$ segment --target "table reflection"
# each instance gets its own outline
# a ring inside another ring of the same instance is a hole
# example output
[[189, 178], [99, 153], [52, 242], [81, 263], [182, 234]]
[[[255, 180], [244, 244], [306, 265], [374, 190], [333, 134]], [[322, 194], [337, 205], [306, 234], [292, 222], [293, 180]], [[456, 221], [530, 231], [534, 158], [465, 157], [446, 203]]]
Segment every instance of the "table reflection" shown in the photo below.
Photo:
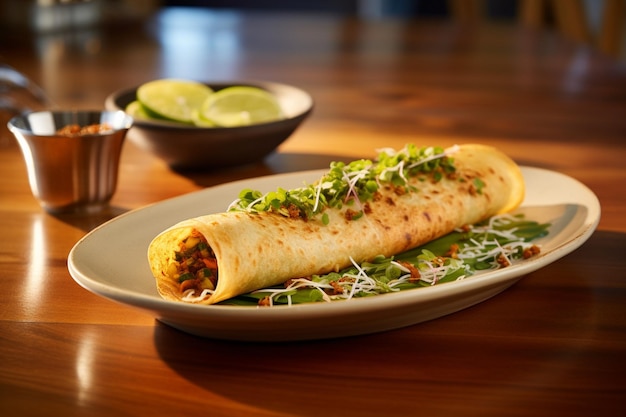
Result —
[[173, 8], [165, 11], [159, 15], [153, 24], [155, 35], [161, 45], [163, 58], [162, 71], [169, 77], [194, 79], [197, 75], [199, 69], [204, 68], [216, 79], [235, 78], [243, 59], [241, 40], [241, 20], [237, 14], [226, 12], [217, 14], [208, 9], [191, 10], [182, 8]]
[[44, 307], [41, 303], [45, 300], [44, 293], [48, 287], [47, 279], [48, 271], [46, 263], [47, 254], [49, 250], [44, 226], [43, 215], [37, 215], [33, 220], [31, 227], [29, 240], [30, 244], [29, 253], [26, 255], [29, 261], [27, 265], [24, 286], [22, 287], [23, 293], [21, 297], [24, 301], [22, 305], [25, 313], [27, 317], [34, 317], [38, 315]]
[[96, 342], [95, 338], [92, 332], [85, 330], [81, 335], [76, 354], [75, 369], [77, 385], [77, 402], [79, 406], [84, 406], [89, 404], [93, 400], [91, 399], [94, 378], [93, 371], [95, 354], [94, 349]]

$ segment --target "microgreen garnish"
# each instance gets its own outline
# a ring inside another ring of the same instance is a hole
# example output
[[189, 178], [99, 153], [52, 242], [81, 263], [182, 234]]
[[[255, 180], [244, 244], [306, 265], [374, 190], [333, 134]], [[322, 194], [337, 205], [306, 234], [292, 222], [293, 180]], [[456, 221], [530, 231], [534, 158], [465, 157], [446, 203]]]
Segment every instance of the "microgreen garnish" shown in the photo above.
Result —
[[[376, 161], [364, 159], [356, 160], [349, 163], [339, 162], [332, 162], [328, 171], [317, 183], [290, 190], [280, 189], [263, 194], [259, 191], [248, 189], [243, 190], [238, 197], [229, 207], [228, 211], [267, 212], [274, 212], [287, 217], [309, 219], [322, 212], [328, 207], [341, 209], [344, 205], [355, 206], [351, 209], [358, 214], [350, 217], [355, 220], [363, 215], [362, 203], [372, 200], [382, 184], [386, 183], [400, 188], [405, 192], [414, 192], [416, 188], [410, 185], [409, 178], [424, 174], [432, 174], [433, 179], [439, 181], [444, 175], [453, 173], [455, 169], [451, 155], [457, 151], [458, 147], [445, 148], [439, 147], [419, 147], [409, 144], [399, 151], [385, 149], [381, 150]], [[323, 224], [328, 223], [328, 215], [322, 217]]]

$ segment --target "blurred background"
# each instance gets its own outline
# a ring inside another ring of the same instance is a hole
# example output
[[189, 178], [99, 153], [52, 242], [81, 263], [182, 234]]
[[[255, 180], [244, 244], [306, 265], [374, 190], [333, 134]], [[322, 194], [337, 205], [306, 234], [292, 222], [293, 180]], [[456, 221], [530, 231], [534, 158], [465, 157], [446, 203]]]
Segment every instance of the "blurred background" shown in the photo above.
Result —
[[626, 59], [626, 26], [626, 0], [336, 0], [308, 0], [295, 2], [287, 0], [76, 0], [0, 0], [0, 34], [3, 43], [30, 34], [40, 34], [113, 22], [124, 24], [147, 19], [160, 8], [176, 6], [185, 7], [197, 7], [219, 10], [252, 10], [256, 11], [325, 13], [355, 16], [366, 19], [402, 18], [407, 19], [451, 18], [469, 22], [479, 22], [485, 19], [515, 22], [554, 29], [577, 41], [597, 47], [607, 53], [620, 59]]
[[[109, 93], [157, 78], [187, 78], [205, 80], [259, 79], [289, 83], [315, 93], [315, 122], [318, 130], [339, 120], [345, 124], [360, 118], [373, 121], [371, 127], [361, 121], [357, 131], [362, 135], [370, 134], [376, 126], [407, 128], [425, 134], [453, 134], [460, 126], [465, 135], [511, 137], [506, 111], [531, 113], [542, 123], [529, 123], [514, 130], [522, 138], [554, 138], [560, 134], [558, 115], [553, 115], [554, 123], [546, 123], [549, 112], [523, 105], [522, 97], [545, 100], [544, 80], [556, 79], [560, 90], [552, 92], [554, 101], [576, 98], [592, 62], [620, 62], [626, 65], [626, 0], [312, 0], [300, 1], [276, 0], [0, 0], [0, 62], [21, 71], [41, 87], [55, 104], [65, 107], [100, 108]], [[512, 56], [510, 50], [522, 51], [521, 59], [477, 60], [476, 48], [488, 48], [487, 56]], [[520, 97], [516, 109], [504, 110], [497, 100], [505, 90]], [[335, 105], [336, 94], [353, 94], [365, 91], [350, 109]], [[498, 29], [515, 25], [529, 27], [517, 36], [498, 38]], [[411, 96], [387, 86], [419, 85], [419, 96]], [[419, 26], [419, 38], [408, 38], [402, 27]], [[15, 92], [0, 83], [0, 99], [7, 103], [6, 91]], [[373, 108], [372, 103], [384, 99], [389, 108]], [[499, 118], [480, 119], [480, 109]], [[597, 114], [583, 114], [594, 121], [602, 128]], [[352, 76], [352, 68], [360, 68], [359, 77]], [[445, 22], [446, 29], [436, 24], [432, 21]], [[566, 47], [556, 48], [565, 39]], [[540, 31], [548, 36], [534, 37]], [[311, 19], [322, 14], [325, 19]]]

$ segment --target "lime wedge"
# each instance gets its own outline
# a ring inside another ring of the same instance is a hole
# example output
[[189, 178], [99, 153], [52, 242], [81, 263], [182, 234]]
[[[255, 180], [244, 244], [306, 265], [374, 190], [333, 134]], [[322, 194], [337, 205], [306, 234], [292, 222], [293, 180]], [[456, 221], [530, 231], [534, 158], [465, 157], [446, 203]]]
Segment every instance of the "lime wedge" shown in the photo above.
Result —
[[244, 86], [234, 86], [222, 89], [210, 95], [203, 104], [201, 108], [201, 116], [205, 119], [212, 121], [215, 125], [225, 127], [231, 127], [242, 126], [279, 120], [283, 118], [282, 110], [277, 100], [272, 94], [265, 90], [256, 87]]
[[186, 123], [193, 123], [192, 114], [193, 110], [199, 108], [213, 92], [208, 86], [198, 82], [184, 80], [166, 79], [160, 79], [143, 84], [137, 90], [137, 99], [146, 109], [149, 113], [151, 112], [160, 117], [170, 120]]

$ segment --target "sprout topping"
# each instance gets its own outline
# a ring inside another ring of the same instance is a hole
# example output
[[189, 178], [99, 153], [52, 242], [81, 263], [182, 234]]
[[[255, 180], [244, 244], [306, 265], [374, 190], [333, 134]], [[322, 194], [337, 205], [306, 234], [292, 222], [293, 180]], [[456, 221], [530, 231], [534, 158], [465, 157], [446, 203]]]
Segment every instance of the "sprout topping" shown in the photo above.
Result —
[[[441, 180], [444, 176], [455, 172], [452, 154], [458, 150], [458, 146], [445, 149], [441, 147], [418, 147], [409, 143], [400, 152], [387, 148], [380, 150], [376, 162], [366, 159], [355, 160], [349, 163], [339, 162], [332, 162], [328, 171], [317, 183], [290, 190], [279, 189], [264, 194], [257, 190], [247, 189], [242, 190], [238, 198], [228, 207], [228, 211], [265, 212], [273, 212], [288, 217], [308, 220], [321, 213], [328, 207], [341, 209], [345, 205], [354, 207], [357, 212], [349, 217], [354, 220], [359, 218], [364, 214], [363, 203], [372, 200], [383, 184], [390, 184], [403, 192], [413, 192], [418, 189], [409, 185], [409, 178], [422, 174], [431, 174], [436, 181]], [[328, 224], [328, 216], [323, 213], [322, 220], [323, 224]]]

